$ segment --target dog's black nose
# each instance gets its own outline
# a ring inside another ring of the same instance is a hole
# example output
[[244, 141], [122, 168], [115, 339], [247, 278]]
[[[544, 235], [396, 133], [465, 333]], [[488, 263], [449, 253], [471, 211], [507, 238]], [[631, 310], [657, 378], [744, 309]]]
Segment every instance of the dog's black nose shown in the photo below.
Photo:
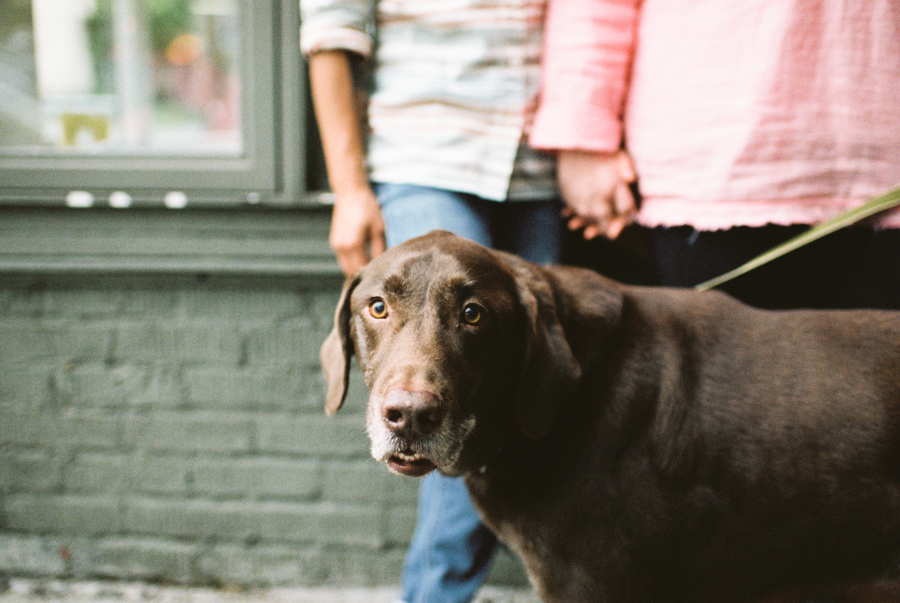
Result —
[[443, 420], [443, 413], [438, 396], [425, 392], [399, 390], [390, 390], [385, 397], [382, 409], [382, 418], [389, 429], [398, 436], [411, 437], [425, 437], [434, 432]]

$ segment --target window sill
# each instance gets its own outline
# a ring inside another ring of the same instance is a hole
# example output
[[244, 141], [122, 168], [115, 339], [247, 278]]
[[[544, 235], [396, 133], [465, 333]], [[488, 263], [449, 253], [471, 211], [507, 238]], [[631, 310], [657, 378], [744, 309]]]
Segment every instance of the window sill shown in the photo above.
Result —
[[341, 278], [341, 273], [327, 242], [330, 211], [326, 206], [313, 207], [308, 206], [286, 209], [251, 207], [228, 209], [92, 209], [0, 207], [0, 273], [34, 275], [188, 274]]

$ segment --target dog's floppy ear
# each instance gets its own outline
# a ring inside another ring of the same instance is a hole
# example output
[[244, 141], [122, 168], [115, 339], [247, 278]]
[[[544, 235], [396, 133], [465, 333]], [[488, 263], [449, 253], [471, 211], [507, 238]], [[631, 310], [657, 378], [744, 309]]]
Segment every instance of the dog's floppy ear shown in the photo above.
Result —
[[581, 377], [581, 368], [570, 347], [558, 315], [551, 285], [531, 268], [521, 265], [516, 268], [520, 304], [527, 321], [525, 355], [519, 382], [516, 403], [517, 420], [520, 428], [528, 436], [535, 439], [543, 437], [550, 429], [559, 404], [572, 394]]
[[350, 336], [350, 320], [351, 316], [350, 301], [351, 293], [359, 282], [359, 274], [354, 278], [348, 279], [345, 283], [336, 309], [334, 327], [324, 342], [320, 350], [320, 362], [326, 378], [327, 388], [325, 410], [328, 415], [336, 413], [341, 407], [345, 399], [349, 382], [350, 360], [354, 353], [353, 342]]

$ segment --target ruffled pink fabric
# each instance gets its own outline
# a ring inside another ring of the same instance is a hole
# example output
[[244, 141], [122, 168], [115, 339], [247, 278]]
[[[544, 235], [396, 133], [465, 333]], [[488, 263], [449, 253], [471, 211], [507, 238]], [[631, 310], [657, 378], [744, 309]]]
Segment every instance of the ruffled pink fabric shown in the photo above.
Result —
[[[532, 145], [546, 149], [614, 150], [624, 143], [635, 163], [644, 202], [638, 219], [646, 225], [691, 225], [701, 229], [720, 229], [738, 225], [815, 223], [900, 185], [900, 0], [743, 0], [739, 2], [705, 2], [690, 0], [551, 0], [546, 32], [544, 92], [531, 137]], [[881, 226], [900, 226], [900, 212], [880, 219]]]

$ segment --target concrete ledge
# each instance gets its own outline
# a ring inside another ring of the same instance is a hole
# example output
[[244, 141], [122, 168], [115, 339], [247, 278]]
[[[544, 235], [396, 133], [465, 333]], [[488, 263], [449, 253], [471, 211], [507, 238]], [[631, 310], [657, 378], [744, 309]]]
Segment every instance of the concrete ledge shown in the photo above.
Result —
[[340, 271], [327, 242], [330, 214], [330, 207], [309, 205], [289, 208], [257, 207], [188, 209], [138, 208], [125, 209], [99, 208], [72, 209], [66, 208], [0, 207], [0, 272], [27, 274], [78, 274], [145, 273], [259, 275], [298, 277], [340, 277]]
[[[395, 588], [285, 588], [244, 590], [187, 588], [138, 583], [96, 582], [77, 582], [15, 579], [10, 581], [5, 592], [0, 592], [0, 603], [29, 603], [44, 602], [49, 599], [65, 601], [69, 603], [85, 603], [175, 601], [182, 603], [394, 603], [397, 594]], [[490, 587], [483, 588], [472, 603], [539, 603], [538, 599], [529, 589]]]

